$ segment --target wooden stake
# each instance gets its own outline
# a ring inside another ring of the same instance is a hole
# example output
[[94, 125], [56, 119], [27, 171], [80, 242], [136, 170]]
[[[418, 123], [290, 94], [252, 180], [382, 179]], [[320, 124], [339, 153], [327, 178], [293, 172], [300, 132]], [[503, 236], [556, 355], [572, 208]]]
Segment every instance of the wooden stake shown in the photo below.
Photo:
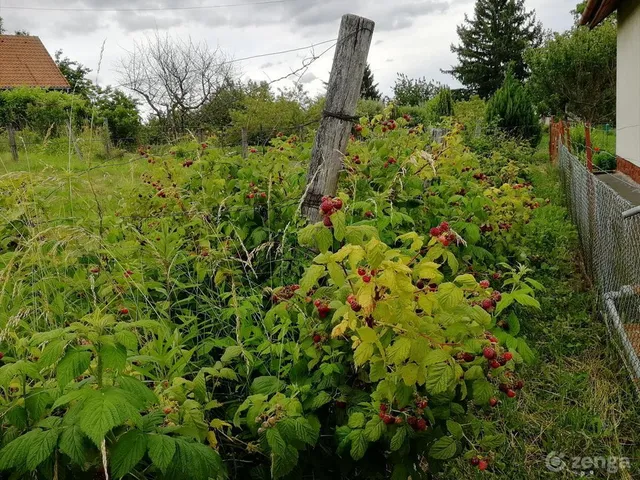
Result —
[[8, 137], [11, 154], [14, 161], [18, 161], [19, 159], [18, 150], [15, 137], [15, 132], [12, 124], [9, 123], [7, 126]]
[[352, 118], [355, 112], [374, 28], [375, 22], [364, 18], [349, 14], [343, 16], [327, 91], [325, 109], [316, 135], [307, 178], [307, 187], [302, 204], [302, 212], [312, 223], [320, 220], [319, 208], [322, 196], [334, 196], [337, 190], [338, 179], [352, 126]]
[[82, 161], [83, 159], [82, 153], [78, 145], [75, 137], [70, 119], [67, 119], [67, 123], [69, 140], [72, 143], [76, 153], [79, 159]]
[[585, 122], [585, 144], [587, 160], [587, 167], [590, 173], [593, 171], [593, 152], [590, 131], [590, 124]]
[[111, 158], [111, 145], [110, 134], [108, 126], [108, 120], [109, 119], [105, 118], [103, 123], [104, 137], [105, 152], [108, 159]]
[[245, 159], [248, 157], [248, 135], [247, 128], [243, 127], [241, 130], [242, 152], [242, 158]]

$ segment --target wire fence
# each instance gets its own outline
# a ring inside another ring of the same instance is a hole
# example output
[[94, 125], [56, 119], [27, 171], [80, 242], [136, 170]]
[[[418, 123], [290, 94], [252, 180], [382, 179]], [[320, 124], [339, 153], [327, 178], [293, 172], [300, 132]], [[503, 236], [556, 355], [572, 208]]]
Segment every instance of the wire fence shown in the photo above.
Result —
[[611, 337], [618, 346], [623, 360], [630, 372], [636, 386], [640, 392], [640, 291], [640, 210], [589, 171], [580, 159], [572, 154], [563, 144], [558, 146], [558, 163], [570, 213], [578, 231], [586, 270], [595, 285], [598, 299], [598, 309], [605, 320]]

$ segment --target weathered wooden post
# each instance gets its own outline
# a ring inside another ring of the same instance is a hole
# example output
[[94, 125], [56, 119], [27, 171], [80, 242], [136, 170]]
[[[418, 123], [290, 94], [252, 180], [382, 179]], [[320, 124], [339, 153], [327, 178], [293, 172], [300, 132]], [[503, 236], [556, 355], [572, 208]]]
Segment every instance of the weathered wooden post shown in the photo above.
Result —
[[18, 161], [19, 159], [18, 150], [16, 142], [15, 133], [13, 126], [10, 122], [7, 126], [8, 138], [11, 154], [14, 161]]
[[242, 158], [245, 159], [248, 157], [248, 134], [247, 129], [246, 127], [242, 127], [241, 131], [242, 153]]
[[106, 117], [103, 122], [103, 127], [104, 133], [103, 131], [104, 141], [105, 151], [107, 159], [111, 158], [111, 142], [108, 124], [108, 120]]
[[589, 172], [593, 172], [593, 152], [590, 132], [591, 128], [590, 127], [590, 123], [585, 123], [585, 145], [587, 160], [587, 167]]
[[72, 124], [70, 119], [67, 119], [68, 137], [70, 142], [72, 143], [76, 153], [80, 160], [84, 160], [83, 159], [82, 153], [78, 145], [73, 131]]
[[363, 17], [348, 14], [343, 16], [327, 90], [325, 107], [315, 140], [307, 178], [307, 187], [302, 203], [302, 212], [312, 223], [320, 220], [319, 206], [324, 195], [335, 195], [340, 171], [342, 166], [342, 158], [345, 153], [354, 117], [375, 23]]
[[549, 135], [549, 156], [551, 161], [553, 162], [554, 160], [554, 136], [555, 124], [553, 119], [552, 118], [550, 122]]

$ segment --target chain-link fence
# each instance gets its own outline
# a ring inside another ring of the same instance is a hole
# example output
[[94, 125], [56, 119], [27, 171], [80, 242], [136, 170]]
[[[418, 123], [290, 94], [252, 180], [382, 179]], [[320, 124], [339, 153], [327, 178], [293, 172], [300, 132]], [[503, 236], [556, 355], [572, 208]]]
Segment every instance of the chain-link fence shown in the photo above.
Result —
[[596, 286], [598, 298], [598, 307], [606, 322], [612, 337], [619, 346], [622, 358], [632, 375], [637, 387], [640, 387], [640, 303], [640, 213], [635, 212], [631, 203], [586, 169], [585, 165], [564, 146], [560, 144], [558, 162], [571, 216], [578, 229], [586, 270]]

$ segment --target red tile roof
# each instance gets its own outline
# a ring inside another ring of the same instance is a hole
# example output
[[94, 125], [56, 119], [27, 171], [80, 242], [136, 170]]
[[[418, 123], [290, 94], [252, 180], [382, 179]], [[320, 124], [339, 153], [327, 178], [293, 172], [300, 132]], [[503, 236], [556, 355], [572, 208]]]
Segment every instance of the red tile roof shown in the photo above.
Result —
[[0, 35], [0, 89], [22, 86], [67, 89], [71, 86], [62, 74], [42, 43], [37, 36]]
[[587, 4], [580, 20], [580, 25], [587, 25], [592, 29], [600, 23], [617, 9], [619, 5], [624, 0], [588, 0]]

